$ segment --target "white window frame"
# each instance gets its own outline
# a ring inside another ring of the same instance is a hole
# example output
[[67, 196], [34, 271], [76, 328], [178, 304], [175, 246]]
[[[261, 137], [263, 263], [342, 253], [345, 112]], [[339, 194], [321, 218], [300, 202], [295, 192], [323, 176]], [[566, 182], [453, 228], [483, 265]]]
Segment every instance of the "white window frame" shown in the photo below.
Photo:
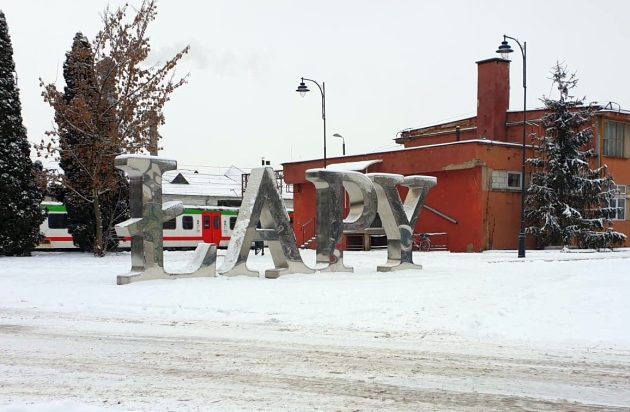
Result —
[[626, 152], [628, 149], [626, 148], [627, 140], [626, 136], [630, 130], [630, 125], [620, 122], [610, 120], [606, 120], [604, 125], [603, 148], [602, 152], [604, 156], [622, 158], [626, 158]]
[[[508, 189], [511, 190], [520, 190], [522, 187], [523, 181], [521, 172], [508, 171], [507, 174]], [[510, 186], [510, 175], [514, 176], [515, 175], [519, 176], [518, 177], [518, 182], [519, 182], [518, 186]]]
[[626, 211], [627, 207], [627, 185], [616, 185], [615, 189], [616, 193], [615, 197], [611, 199], [611, 206], [616, 209], [615, 215], [611, 218], [614, 220], [626, 220], [627, 215]]
[[[494, 190], [519, 191], [522, 189], [523, 179], [522, 173], [519, 171], [493, 170], [491, 178], [491, 188]], [[519, 186], [509, 186], [510, 176], [518, 176]]]

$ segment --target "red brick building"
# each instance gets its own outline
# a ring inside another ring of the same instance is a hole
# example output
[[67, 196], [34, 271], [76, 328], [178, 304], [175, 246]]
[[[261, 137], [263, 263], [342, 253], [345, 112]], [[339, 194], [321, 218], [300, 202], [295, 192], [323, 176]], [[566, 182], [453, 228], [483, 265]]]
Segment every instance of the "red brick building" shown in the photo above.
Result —
[[[509, 60], [493, 58], [477, 62], [478, 72], [477, 116], [422, 128], [403, 130], [395, 140], [403, 146], [398, 150], [349, 156], [328, 159], [328, 164], [364, 161], [375, 161], [362, 171], [392, 173], [407, 175], [430, 175], [438, 178], [438, 183], [430, 193], [415, 232], [447, 232], [448, 250], [456, 252], [496, 249], [516, 249], [520, 224], [522, 131], [522, 111], [509, 111]], [[603, 107], [596, 111], [593, 121], [594, 138], [592, 145], [598, 155], [594, 165], [607, 164], [621, 194], [615, 200], [618, 210], [614, 226], [616, 230], [630, 235], [630, 222], [627, 218], [627, 195], [630, 182], [630, 112]], [[285, 181], [294, 186], [294, 229], [300, 244], [313, 234], [315, 226], [315, 188], [304, 178], [306, 169], [323, 167], [323, 159], [283, 164]], [[527, 134], [542, 134], [540, 122], [545, 110], [527, 110]], [[534, 240], [527, 238], [528, 247], [534, 247]]]

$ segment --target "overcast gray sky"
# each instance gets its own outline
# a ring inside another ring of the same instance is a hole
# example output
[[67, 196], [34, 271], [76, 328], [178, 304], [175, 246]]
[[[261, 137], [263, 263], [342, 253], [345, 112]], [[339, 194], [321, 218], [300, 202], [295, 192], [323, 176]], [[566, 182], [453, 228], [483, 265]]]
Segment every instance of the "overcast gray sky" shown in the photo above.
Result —
[[[302, 99], [295, 91], [301, 75], [326, 83], [328, 157], [341, 155], [341, 140], [332, 134], [345, 135], [348, 155], [395, 147], [392, 140], [401, 129], [437, 123], [476, 113], [476, 61], [496, 56], [495, 51], [505, 33], [528, 43], [528, 107], [540, 106], [539, 97], [553, 93], [548, 72], [557, 60], [563, 62], [580, 77], [578, 92], [590, 101], [613, 101], [630, 110], [630, 88], [628, 81], [630, 30], [630, 1], [542, 0], [510, 1], [433, 1], [253, 0], [185, 1], [161, 0], [158, 4], [158, 16], [150, 32], [156, 59], [170, 56], [189, 43], [192, 49], [177, 71], [181, 74], [190, 73], [190, 83], [176, 92], [165, 110], [166, 124], [162, 129], [164, 151], [160, 154], [177, 159], [181, 165], [257, 166], [263, 156], [276, 166], [287, 161], [321, 158], [323, 150], [321, 97], [310, 83], [311, 92]], [[1, 0], [0, 7], [6, 15], [13, 44], [21, 94], [24, 121], [32, 141], [39, 141], [52, 124], [53, 110], [42, 101], [38, 78], [63, 85], [62, 64], [75, 32], [81, 31], [91, 39], [101, 26], [100, 16], [108, 1], [32, 0]], [[510, 108], [522, 109], [521, 56], [513, 53]], [[120, 1], [109, 1], [110, 6], [120, 5]]]

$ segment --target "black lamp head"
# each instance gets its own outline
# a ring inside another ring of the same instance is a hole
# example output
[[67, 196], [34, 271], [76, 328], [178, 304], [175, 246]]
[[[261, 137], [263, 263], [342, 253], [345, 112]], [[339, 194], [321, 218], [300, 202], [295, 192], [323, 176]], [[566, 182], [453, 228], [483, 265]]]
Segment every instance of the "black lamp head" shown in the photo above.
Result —
[[507, 40], [503, 40], [495, 53], [499, 53], [503, 59], [507, 59], [509, 54], [513, 52], [514, 51], [508, 43]]
[[305, 94], [310, 91], [302, 79], [302, 80], [296, 90], [296, 92], [300, 93], [300, 94], [303, 98]]

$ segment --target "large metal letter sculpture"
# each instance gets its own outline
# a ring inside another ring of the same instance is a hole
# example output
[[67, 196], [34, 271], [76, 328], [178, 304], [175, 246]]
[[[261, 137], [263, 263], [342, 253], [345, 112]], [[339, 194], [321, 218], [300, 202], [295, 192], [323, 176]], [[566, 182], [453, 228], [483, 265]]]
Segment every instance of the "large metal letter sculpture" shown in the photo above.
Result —
[[[230, 276], [241, 275], [258, 276], [258, 272], [252, 271], [247, 268], [246, 264], [253, 241], [267, 241], [273, 260], [275, 268], [265, 271], [265, 278], [277, 278], [280, 274], [297, 273], [313, 273], [314, 271], [305, 265], [301, 258], [294, 233], [291, 227], [287, 211], [276, 186], [272, 168], [254, 168], [251, 173], [238, 216], [223, 264], [219, 270], [220, 274]], [[256, 229], [259, 222], [262, 228]]]
[[[437, 184], [437, 178], [429, 176], [411, 176], [405, 177], [395, 174], [372, 173], [367, 175], [375, 185], [378, 198], [378, 211], [387, 237], [388, 253], [387, 264], [376, 267], [379, 272], [386, 272], [394, 270], [417, 268], [422, 269], [421, 265], [414, 264], [412, 258], [413, 231], [429, 191]], [[410, 188], [403, 204], [396, 188], [397, 184]]]
[[[368, 227], [374, 219], [377, 209], [377, 196], [372, 182], [362, 173], [351, 171], [336, 171], [324, 169], [311, 169], [306, 171], [306, 179], [314, 183], [317, 193], [317, 228], [318, 226], [316, 261], [318, 265], [317, 269], [322, 271], [353, 272], [352, 268], [344, 266], [342, 253], [338, 246], [344, 230], [362, 230]], [[343, 220], [344, 187], [348, 194], [349, 200], [349, 215]]]
[[117, 281], [118, 285], [127, 284], [133, 281], [199, 276], [215, 276], [214, 266], [216, 262], [216, 246], [204, 243], [198, 245], [192, 264], [194, 271], [183, 274], [170, 274], [164, 271], [163, 252], [163, 223], [183, 213], [183, 206], [181, 202], [168, 202], [162, 206], [162, 175], [165, 171], [177, 169], [177, 161], [152, 156], [134, 155], [122, 155], [115, 158], [115, 166], [128, 174], [133, 184], [141, 184], [141, 189], [137, 186], [131, 188], [130, 193], [131, 210], [137, 211], [141, 205], [142, 217], [134, 217], [118, 225], [117, 228], [127, 228], [131, 237], [142, 241], [142, 257], [138, 256], [140, 252], [139, 248], [132, 248], [132, 270], [137, 269], [142, 258], [142, 272], [118, 276]]

